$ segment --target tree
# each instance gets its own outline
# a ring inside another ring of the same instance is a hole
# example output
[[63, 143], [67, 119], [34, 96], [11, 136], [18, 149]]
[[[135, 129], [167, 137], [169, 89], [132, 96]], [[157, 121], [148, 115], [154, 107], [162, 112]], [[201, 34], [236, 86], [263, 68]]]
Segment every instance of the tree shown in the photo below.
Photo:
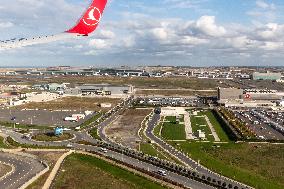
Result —
[[208, 176], [207, 179], [208, 182], [212, 182], [210, 181], [212, 180], [210, 176]]

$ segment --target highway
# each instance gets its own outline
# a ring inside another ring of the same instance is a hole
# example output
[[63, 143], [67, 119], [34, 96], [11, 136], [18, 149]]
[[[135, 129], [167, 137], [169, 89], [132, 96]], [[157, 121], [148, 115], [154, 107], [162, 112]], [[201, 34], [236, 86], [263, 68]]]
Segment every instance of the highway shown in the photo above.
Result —
[[[23, 144], [43, 146], [47, 146], [70, 147], [76, 150], [83, 150], [91, 152], [99, 153], [106, 156], [136, 167], [156, 173], [161, 168], [152, 163], [151, 161], [143, 160], [134, 157], [133, 155], [125, 153], [119, 153], [115, 150], [108, 150], [113, 148], [108, 148], [107, 153], [100, 152], [100, 148], [96, 146], [84, 145], [78, 144], [75, 142], [82, 141], [87, 141], [96, 145], [100, 142], [90, 137], [87, 131], [91, 129], [84, 130], [80, 132], [71, 131], [75, 136], [75, 138], [69, 141], [55, 142], [44, 142], [34, 141], [28, 138], [23, 137], [24, 135], [20, 133], [16, 132], [11, 129], [0, 127], [0, 129], [4, 134], [9, 136], [19, 143]], [[226, 181], [227, 184], [231, 183], [239, 188], [246, 188], [246, 186], [223, 177], [214, 173], [199, 165], [194, 161], [189, 158], [183, 154], [177, 151], [172, 147], [153, 135], [152, 131], [157, 123], [160, 117], [158, 114], [154, 114], [153, 118], [149, 122], [148, 127], [146, 131], [147, 136], [175, 156], [200, 173], [209, 176], [213, 179], [219, 180]], [[211, 189], [215, 187], [213, 187], [184, 176], [167, 170], [167, 174], [166, 178], [172, 181], [177, 183], [182, 184], [186, 187], [194, 189]], [[113, 111], [111, 115], [98, 125], [98, 135], [109, 145], [111, 145], [115, 147], [119, 146], [109, 139], [105, 133], [104, 130], [111, 122], [117, 118], [121, 112], [130, 105], [130, 102], [124, 105], [124, 106]], [[132, 150], [132, 153], [140, 154], [140, 153]], [[124, 147], [117, 147], [122, 148], [127, 151], [128, 149]]]
[[206, 176], [207, 177], [215, 178], [217, 180], [221, 180], [229, 185], [230, 183], [234, 186], [238, 186], [238, 188], [249, 188], [247, 186], [220, 175], [209, 170], [201, 165], [200, 165], [195, 161], [191, 159], [186, 155], [177, 150], [173, 147], [159, 138], [153, 134], [153, 131], [155, 127], [160, 119], [160, 115], [158, 114], [154, 114], [152, 118], [152, 119], [149, 120], [148, 125], [146, 129], [146, 135], [150, 140], [154, 142], [160, 146], [169, 153], [173, 155], [176, 159], [180, 159], [179, 160], [198, 172]]
[[[93, 146], [87, 145], [83, 145], [75, 143], [67, 142], [42, 142], [32, 141], [25, 138], [22, 138], [23, 135], [12, 130], [8, 129], [3, 129], [2, 127], [1, 131], [5, 134], [10, 136], [15, 140], [20, 143], [25, 144], [43, 146], [66, 146], [71, 143], [72, 144], [72, 148], [78, 150], [82, 150], [99, 153], [103, 155], [131, 165], [154, 173], [161, 169], [161, 168], [145, 162], [114, 151], [108, 150], [106, 154], [100, 151], [100, 147]], [[213, 189], [214, 187], [209, 186], [191, 179], [175, 173], [171, 172], [166, 172], [168, 173], [166, 177], [165, 178], [169, 179], [175, 182], [182, 184], [187, 187], [189, 188], [196, 189]], [[95, 142], [95, 139], [93, 139], [93, 142]]]
[[40, 161], [29, 157], [26, 157], [21, 155], [17, 155], [9, 153], [0, 152], [0, 158], [1, 162], [2, 162], [13, 167], [14, 167], [14, 171], [5, 178], [1, 180], [0, 181], [0, 188], [7, 189], [18, 189], [37, 174], [46, 168], [44, 166]]

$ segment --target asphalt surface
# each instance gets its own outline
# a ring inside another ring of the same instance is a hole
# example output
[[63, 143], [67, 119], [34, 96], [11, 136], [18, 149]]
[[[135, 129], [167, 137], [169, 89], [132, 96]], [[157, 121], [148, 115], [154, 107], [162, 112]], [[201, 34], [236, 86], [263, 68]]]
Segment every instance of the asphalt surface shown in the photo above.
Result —
[[[256, 111], [249, 110], [247, 111], [234, 111], [234, 112], [240, 119], [246, 121], [244, 122], [248, 123], [248, 127], [252, 129], [256, 134], [259, 138], [260, 136], [265, 137], [262, 139], [269, 139], [280, 140], [284, 140], [284, 135], [283, 135], [279, 132], [271, 127], [268, 123], [272, 123], [272, 120], [271, 120], [263, 115]], [[253, 112], [261, 117], [265, 120], [268, 122], [266, 123], [264, 122], [251, 113]], [[250, 119], [241, 114], [242, 113], [250, 116]], [[259, 122], [259, 124], [255, 124], [252, 122], [257, 121]]]
[[[104, 154], [104, 155], [134, 166], [157, 173], [161, 168], [150, 163], [144, 162], [126, 155], [109, 150], [105, 153], [101, 152], [99, 147], [86, 145], [77, 144], [76, 141], [87, 141], [95, 144], [99, 142], [88, 135], [87, 131], [91, 129], [85, 130], [81, 132], [77, 132], [71, 131], [75, 136], [73, 140], [58, 142], [44, 142], [34, 141], [30, 139], [26, 138], [22, 134], [15, 132], [11, 129], [3, 128], [3, 126], [0, 130], [5, 134], [12, 137], [13, 139], [22, 144], [36, 145], [41, 146], [57, 146], [70, 147], [77, 150], [84, 150]], [[197, 164], [196, 162], [190, 159], [185, 155], [177, 151], [172, 147], [153, 135], [152, 132], [160, 117], [158, 114], [154, 114], [153, 118], [149, 121], [149, 125], [146, 132], [147, 136], [152, 140], [159, 144], [164, 148], [181, 160], [197, 171], [207, 176], [211, 176], [211, 178], [216, 178], [220, 180], [226, 181], [227, 184], [232, 183], [234, 187], [236, 185], [240, 188], [245, 188], [245, 186], [241, 184], [237, 183], [214, 173]], [[168, 171], [165, 177], [175, 182], [182, 184], [188, 188], [197, 189], [211, 189], [215, 187], [206, 185], [202, 183], [172, 172]], [[127, 104], [116, 111], [109, 117], [104, 121], [98, 125], [98, 133], [101, 138], [106, 142], [112, 144], [116, 144], [108, 138], [105, 133], [105, 128], [120, 115], [129, 104]], [[15, 182], [15, 179], [12, 180]]]
[[0, 159], [3, 163], [14, 166], [14, 172], [2, 180], [0, 180], [0, 188], [5, 189], [18, 189], [37, 174], [46, 168], [44, 166], [40, 161], [30, 158], [31, 157], [26, 157], [19, 155], [15, 155], [13, 154], [0, 152]]
[[189, 158], [189, 157], [177, 150], [173, 147], [159, 138], [154, 135], [153, 132], [154, 129], [158, 122], [160, 118], [160, 115], [158, 114], [154, 114], [152, 118], [148, 123], [148, 127], [146, 129], [146, 136], [159, 145], [165, 150], [171, 154], [176, 158], [180, 160], [193, 169], [202, 174], [206, 176], [206, 177], [211, 176], [209, 177], [214, 178], [217, 180], [221, 180], [229, 184], [231, 183], [233, 186], [237, 186], [240, 188], [246, 188], [246, 186], [240, 183], [234, 181], [228, 178], [226, 178], [211, 171], [204, 167], [200, 165], [195, 161]]
[[12, 117], [16, 117], [15, 118], [14, 122], [17, 123], [24, 124], [28, 124], [42, 126], [60, 126], [71, 127], [75, 127], [81, 124], [86, 120], [92, 116], [93, 115], [90, 115], [84, 119], [81, 119], [77, 122], [64, 121], [64, 117], [69, 117], [73, 114], [78, 114], [82, 112], [78, 111], [59, 111], [39, 110], [24, 110], [10, 109], [12, 110], [6, 109], [0, 109], [0, 120], [4, 122], [11, 122]]
[[[162, 169], [149, 163], [144, 162], [128, 156], [123, 154], [118, 153], [107, 149], [107, 153], [105, 153], [101, 152], [100, 147], [85, 145], [78, 144], [70, 142], [64, 141], [66, 142], [42, 142], [32, 141], [21, 137], [24, 135], [13, 131], [9, 129], [3, 129], [4, 128], [1, 129], [3, 133], [10, 136], [19, 143], [26, 144], [44, 146], [63, 146], [67, 147], [68, 144], [72, 144], [72, 148], [78, 150], [84, 150], [99, 153], [108, 157], [114, 158], [115, 159], [145, 170], [155, 173]], [[208, 186], [204, 184], [180, 175], [167, 171], [167, 175], [164, 177], [183, 185], [189, 188], [196, 189], [212, 189], [215, 187]], [[92, 139], [94, 143], [97, 140], [93, 139]], [[85, 137], [84, 133], [82, 137]], [[12, 179], [13, 182], [16, 179]], [[1, 189], [1, 184], [0, 187]]]

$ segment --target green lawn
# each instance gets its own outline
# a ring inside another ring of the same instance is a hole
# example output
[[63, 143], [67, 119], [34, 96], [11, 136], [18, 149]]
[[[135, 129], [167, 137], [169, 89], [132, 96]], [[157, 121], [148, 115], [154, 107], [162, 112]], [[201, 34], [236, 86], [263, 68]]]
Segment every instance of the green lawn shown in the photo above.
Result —
[[4, 138], [0, 136], [0, 148], [8, 148], [8, 147], [4, 142]]
[[206, 135], [207, 140], [212, 141], [214, 141], [214, 137], [212, 135], [208, 135], [211, 134], [211, 131], [204, 117], [198, 117], [198, 116], [202, 116], [202, 113], [197, 114], [199, 115], [197, 116], [191, 116], [191, 122], [192, 130], [194, 134], [197, 133], [197, 130], [203, 130], [201, 131], [205, 132], [205, 137]]
[[212, 111], [213, 110], [210, 110], [203, 113], [206, 115], [207, 115], [210, 121], [214, 127], [221, 141], [226, 142], [226, 141], [230, 141], [229, 137], [228, 136], [223, 129], [220, 123], [215, 116]]
[[104, 161], [90, 156], [78, 154], [73, 154], [68, 156], [64, 162], [62, 168], [54, 182], [54, 188], [75, 189], [73, 188], [88, 189], [137, 189], [161, 189], [166, 187], [164, 187], [145, 178], [134, 174]]
[[90, 135], [94, 138], [98, 140], [101, 140], [101, 138], [99, 137], [97, 128], [96, 127], [94, 128], [90, 131]]
[[46, 126], [31, 125], [25, 124], [17, 124], [10, 122], [6, 122], [0, 121], [0, 125], [7, 127], [14, 128], [14, 127], [18, 129], [38, 129], [40, 130], [49, 129], [52, 127]]
[[176, 117], [174, 116], [167, 116], [166, 118], [165, 116], [165, 121], [168, 121], [174, 123], [176, 122]]
[[163, 123], [159, 123], [154, 129], [153, 132], [155, 136], [159, 137], [160, 136], [160, 132], [161, 128], [163, 125]]
[[186, 139], [185, 126], [180, 124], [176, 124], [168, 122], [165, 122], [163, 125], [162, 131], [161, 134], [164, 139], [169, 140], [184, 140]]
[[96, 123], [94, 122], [99, 118], [100, 118], [102, 114], [100, 113], [98, 113], [92, 117], [84, 122], [84, 123], [81, 124], [80, 127], [83, 128], [90, 126], [91, 126]]
[[155, 149], [152, 145], [153, 144], [147, 143], [141, 143], [140, 146], [140, 151], [141, 151], [146, 154], [153, 156], [158, 157], [161, 159], [167, 159], [163, 156], [165, 155], [163, 155]]
[[75, 136], [74, 135], [67, 133], [61, 134], [63, 135], [56, 136], [52, 133], [45, 133], [41, 134], [38, 134], [33, 136], [32, 139], [38, 141], [62, 141], [71, 139]]
[[188, 153], [190, 157], [196, 160], [200, 160], [201, 163], [210, 169], [228, 177], [233, 178], [241, 182], [245, 183], [258, 189], [284, 189], [284, 146], [280, 145], [268, 145], [264, 144], [258, 145], [249, 144], [245, 143], [241, 144], [230, 143], [226, 144], [221, 144], [220, 148], [214, 147], [212, 143], [180, 142], [180, 146], [175, 145], [176, 143], [171, 142], [174, 146]]

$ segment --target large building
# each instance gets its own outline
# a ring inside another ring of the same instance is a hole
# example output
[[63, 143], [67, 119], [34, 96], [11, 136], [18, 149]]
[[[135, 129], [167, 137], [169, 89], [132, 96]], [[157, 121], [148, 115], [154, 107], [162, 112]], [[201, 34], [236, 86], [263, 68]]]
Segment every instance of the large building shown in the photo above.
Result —
[[228, 100], [243, 99], [244, 90], [243, 89], [233, 88], [218, 88], [218, 100]]
[[254, 72], [252, 76], [252, 79], [255, 80], [274, 80], [272, 81], [280, 80], [281, 78], [281, 73], [267, 72], [266, 73]]
[[82, 94], [83, 96], [90, 95], [123, 95], [132, 94], [134, 91], [134, 87], [132, 86], [115, 86], [107, 84], [95, 84], [93, 85], [84, 85], [76, 87], [77, 88], [67, 89], [64, 92], [64, 93], [70, 95], [77, 95]]

